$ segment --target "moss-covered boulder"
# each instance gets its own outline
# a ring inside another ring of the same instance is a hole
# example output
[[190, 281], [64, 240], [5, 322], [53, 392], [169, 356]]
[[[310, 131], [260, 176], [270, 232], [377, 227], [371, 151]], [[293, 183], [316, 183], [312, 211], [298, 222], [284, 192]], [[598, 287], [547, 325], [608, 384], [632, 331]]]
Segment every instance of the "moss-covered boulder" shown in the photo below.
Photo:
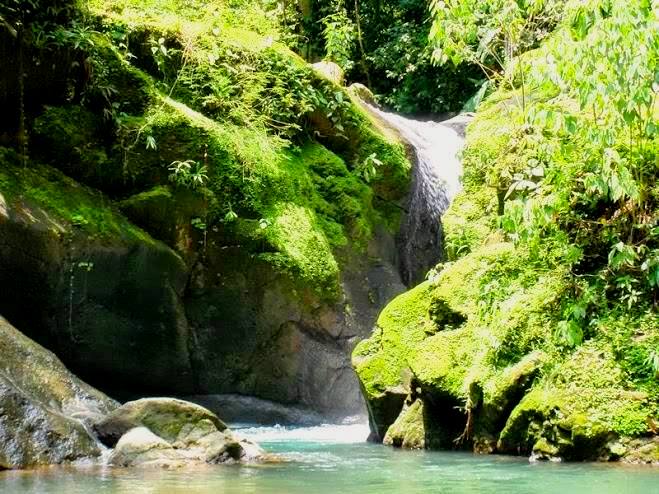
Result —
[[424, 404], [422, 400], [417, 399], [410, 406], [403, 408], [396, 420], [387, 430], [382, 444], [409, 449], [425, 449], [427, 436], [426, 427], [426, 423], [424, 417]]
[[100, 422], [94, 425], [94, 431], [105, 444], [115, 447], [109, 459], [111, 464], [124, 467], [138, 466], [177, 467], [202, 463], [214, 464], [238, 461], [249, 462], [269, 459], [264, 451], [256, 444], [248, 440], [236, 437], [216, 415], [201, 406], [185, 401], [168, 398], [150, 398], [127, 403], [115, 410]]
[[0, 317], [0, 423], [0, 469], [15, 469], [62, 463], [98, 456], [101, 452], [94, 437], [89, 434], [87, 426], [119, 405], [114, 401], [81, 381], [68, 371], [56, 356], [20, 333], [4, 319]]
[[429, 307], [428, 295], [430, 287], [426, 282], [396, 298], [383, 310], [378, 319], [376, 327], [371, 338], [360, 343], [353, 352], [353, 363], [360, 379], [367, 403], [373, 439], [382, 441], [388, 428], [396, 419], [410, 390], [411, 382], [411, 375], [407, 353], [415, 344], [428, 336], [424, 328], [431, 328], [431, 324], [426, 324]]
[[148, 398], [126, 403], [94, 425], [94, 431], [101, 441], [109, 447], [113, 447], [122, 436], [132, 429], [144, 426], [163, 439], [169, 442], [186, 441], [192, 430], [199, 427], [207, 432], [222, 432], [227, 429], [226, 425], [213, 413], [201, 406], [181, 400], [169, 398]]
[[[615, 460], [644, 461], [653, 454], [659, 414], [659, 389], [655, 364], [659, 338], [655, 296], [648, 296], [637, 306], [611, 295], [616, 289], [585, 280], [604, 279], [610, 275], [611, 249], [593, 254], [605, 266], [593, 271], [591, 252], [581, 251], [575, 244], [592, 240], [580, 221], [565, 231], [556, 210], [544, 208], [554, 190], [547, 180], [537, 178], [546, 188], [519, 199], [510, 187], [530, 164], [549, 159], [541, 154], [552, 145], [538, 145], [536, 130], [527, 126], [516, 96], [499, 91], [480, 109], [467, 134], [467, 145], [463, 153], [464, 189], [443, 218], [448, 261], [438, 266], [431, 279], [395, 299], [383, 310], [370, 338], [357, 346], [352, 358], [369, 406], [373, 436], [392, 445], [419, 447], [422, 429], [426, 448], [467, 449], [483, 453], [525, 454], [539, 460]], [[589, 225], [600, 222], [601, 205]], [[561, 160], [541, 165], [561, 168]], [[437, 426], [430, 435], [435, 442], [428, 442], [429, 426]], [[576, 207], [567, 201], [560, 206], [568, 209]], [[396, 402], [387, 399], [397, 390]]]

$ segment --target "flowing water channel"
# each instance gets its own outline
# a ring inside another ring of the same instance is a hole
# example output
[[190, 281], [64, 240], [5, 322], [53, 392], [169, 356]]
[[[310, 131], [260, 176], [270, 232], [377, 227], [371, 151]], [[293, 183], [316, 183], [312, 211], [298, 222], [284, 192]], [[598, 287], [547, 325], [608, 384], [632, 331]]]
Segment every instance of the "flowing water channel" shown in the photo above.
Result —
[[378, 120], [397, 134], [406, 142], [413, 155], [414, 164], [409, 197], [405, 206], [405, 213], [398, 238], [399, 269], [403, 282], [409, 286], [422, 281], [427, 271], [441, 259], [442, 247], [441, 217], [447, 210], [452, 200], [461, 188], [460, 178], [462, 171], [459, 154], [464, 142], [463, 133], [466, 122], [464, 117], [439, 122], [407, 118], [397, 114], [384, 111], [375, 106], [364, 103], [365, 108]]
[[659, 494], [659, 468], [601, 464], [530, 464], [527, 459], [498, 456], [476, 456], [472, 454], [397, 450], [364, 442], [369, 430], [363, 425], [300, 428], [264, 427], [234, 427], [241, 433], [261, 443], [266, 449], [283, 457], [285, 463], [254, 466], [218, 466], [182, 471], [125, 469], [114, 469], [107, 467], [50, 468], [31, 472], [0, 472], [0, 493], [23, 494], [239, 494], [383, 494], [390, 493], [413, 494], [547, 494], [551, 493], [570, 494]]

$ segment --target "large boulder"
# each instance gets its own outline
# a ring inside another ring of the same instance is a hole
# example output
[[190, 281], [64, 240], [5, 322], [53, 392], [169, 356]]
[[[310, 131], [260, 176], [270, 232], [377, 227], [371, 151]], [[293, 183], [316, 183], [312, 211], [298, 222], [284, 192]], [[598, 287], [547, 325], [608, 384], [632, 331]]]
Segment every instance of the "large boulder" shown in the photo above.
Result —
[[238, 461], [250, 462], [266, 459], [267, 455], [259, 446], [248, 440], [236, 437], [216, 415], [201, 406], [181, 400], [169, 398], [151, 398], [126, 403], [94, 426], [94, 431], [104, 443], [115, 448], [110, 457], [110, 463], [117, 466], [155, 466], [168, 467], [199, 463], [222, 463]]
[[215, 432], [222, 432], [228, 428], [216, 415], [203, 407], [190, 402], [171, 398], [148, 398], [129, 402], [118, 408], [94, 425], [94, 431], [101, 441], [109, 447], [113, 447], [122, 436], [132, 429], [139, 427], [146, 427], [165, 440], [170, 442], [187, 441], [194, 429], [201, 428], [206, 431]]
[[0, 468], [18, 469], [67, 462], [100, 455], [100, 450], [96, 441], [88, 431], [88, 425], [114, 409], [118, 404], [71, 374], [56, 356], [20, 333], [4, 319], [0, 317], [0, 418]]
[[108, 461], [111, 465], [122, 467], [157, 467], [161, 468], [182, 467], [186, 464], [186, 459], [181, 453], [177, 452], [171, 444], [156, 435], [148, 429], [144, 427], [137, 427], [129, 431], [122, 437], [109, 457]]

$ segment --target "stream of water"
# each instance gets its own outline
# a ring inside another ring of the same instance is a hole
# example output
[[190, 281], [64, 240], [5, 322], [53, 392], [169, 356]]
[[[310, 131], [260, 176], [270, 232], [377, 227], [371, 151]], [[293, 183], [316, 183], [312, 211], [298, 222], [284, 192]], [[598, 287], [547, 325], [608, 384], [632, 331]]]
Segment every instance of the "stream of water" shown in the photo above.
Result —
[[364, 442], [369, 430], [363, 425], [300, 428], [264, 427], [235, 427], [237, 431], [259, 442], [268, 450], [287, 459], [285, 463], [253, 466], [212, 466], [191, 470], [157, 470], [117, 469], [96, 466], [56, 467], [30, 472], [0, 472], [0, 493], [15, 494], [213, 494], [336, 494], [380, 494], [391, 493], [414, 494], [527, 494], [573, 493], [586, 494], [659, 494], [659, 468], [603, 464], [530, 464], [527, 459], [498, 456], [477, 456], [465, 453], [402, 451]]
[[418, 120], [382, 110], [370, 104], [364, 103], [367, 110], [378, 120], [396, 132], [408, 145], [413, 152], [414, 162], [410, 191], [398, 240], [399, 268], [403, 282], [410, 286], [422, 280], [426, 272], [440, 260], [442, 248], [441, 216], [448, 208], [452, 200], [461, 188], [460, 178], [463, 170], [458, 155], [465, 141], [458, 129], [465, 126], [467, 121], [440, 121]]

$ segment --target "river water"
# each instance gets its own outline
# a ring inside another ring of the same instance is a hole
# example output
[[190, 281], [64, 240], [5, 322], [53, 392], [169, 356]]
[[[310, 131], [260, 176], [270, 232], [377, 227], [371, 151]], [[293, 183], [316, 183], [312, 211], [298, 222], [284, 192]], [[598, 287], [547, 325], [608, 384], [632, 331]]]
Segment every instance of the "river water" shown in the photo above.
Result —
[[15, 494], [220, 494], [352, 494], [383, 494], [390, 493], [413, 494], [518, 494], [581, 493], [604, 494], [659, 494], [659, 468], [603, 464], [530, 464], [527, 459], [496, 456], [479, 456], [463, 453], [403, 451], [366, 443], [367, 427], [360, 425], [346, 426], [323, 426], [307, 428], [283, 428], [279, 427], [237, 428], [242, 434], [260, 442], [267, 450], [281, 455], [288, 461], [280, 464], [253, 466], [211, 466], [192, 470], [137, 470], [102, 467], [50, 468], [32, 472], [0, 472], [0, 493]]

